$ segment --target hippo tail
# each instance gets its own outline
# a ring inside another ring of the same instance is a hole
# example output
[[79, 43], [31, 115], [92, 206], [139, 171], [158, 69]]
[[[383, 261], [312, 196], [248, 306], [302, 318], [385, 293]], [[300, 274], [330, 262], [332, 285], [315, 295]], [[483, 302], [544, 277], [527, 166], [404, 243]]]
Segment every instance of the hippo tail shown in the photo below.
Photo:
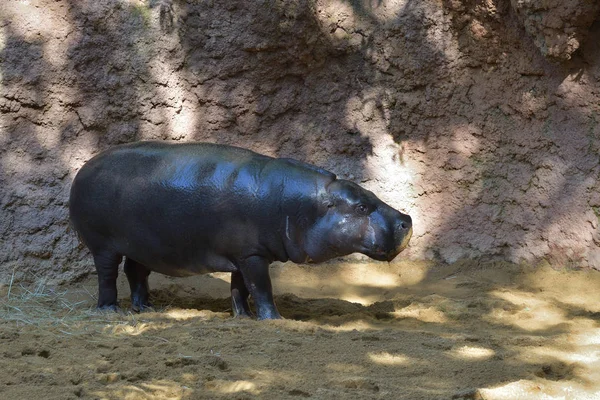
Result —
[[[66, 234], [70, 236], [72, 232], [76, 238], [78, 243], [77, 242], [76, 248], [82, 248], [85, 244], [80, 234], [76, 228], [75, 227], [72, 220], [69, 215], [67, 226], [66, 229]], [[68, 203], [67, 207], [70, 211], [70, 203]]]

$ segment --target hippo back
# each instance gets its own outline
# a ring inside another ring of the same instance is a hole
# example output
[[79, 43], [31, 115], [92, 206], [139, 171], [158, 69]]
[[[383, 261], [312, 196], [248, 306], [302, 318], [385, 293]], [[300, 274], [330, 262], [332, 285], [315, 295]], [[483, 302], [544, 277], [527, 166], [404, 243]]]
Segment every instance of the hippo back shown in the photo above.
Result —
[[235, 260], [254, 255], [260, 255], [272, 260], [302, 259], [301, 230], [318, 214], [318, 198], [328, 183], [335, 179], [335, 175], [316, 167], [293, 160], [273, 158], [235, 147], [203, 143], [138, 142], [113, 148], [93, 158], [78, 173], [71, 188], [70, 211], [74, 227], [93, 253], [108, 247], [145, 265], [151, 269], [171, 275], [182, 275], [235, 269]]

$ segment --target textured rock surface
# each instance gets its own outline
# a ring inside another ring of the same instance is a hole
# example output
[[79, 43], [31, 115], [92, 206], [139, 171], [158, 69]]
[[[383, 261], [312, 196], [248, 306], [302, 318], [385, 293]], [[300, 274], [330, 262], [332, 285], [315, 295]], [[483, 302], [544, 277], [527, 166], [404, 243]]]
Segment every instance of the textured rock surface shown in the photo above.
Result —
[[545, 56], [559, 60], [569, 60], [574, 52], [579, 48], [583, 39], [587, 36], [589, 28], [597, 17], [600, 9], [600, 2], [593, 0], [511, 0], [512, 5], [522, 21], [527, 32], [533, 36], [536, 45]]
[[[78, 168], [96, 153], [112, 145], [141, 139], [200, 140], [240, 145], [274, 156], [287, 156], [311, 162], [363, 184], [391, 204], [412, 214], [416, 230], [408, 258], [438, 258], [444, 261], [480, 257], [533, 262], [541, 260], [600, 268], [598, 221], [600, 213], [600, 109], [600, 41], [588, 40], [563, 64], [554, 64], [541, 55], [508, 1], [486, 1], [278, 1], [41, 1], [2, 1], [0, 13], [0, 281], [40, 274], [58, 280], [74, 278], [92, 269], [91, 260], [68, 227], [67, 203], [70, 184]], [[563, 28], [574, 24], [571, 13], [553, 13], [563, 19]], [[600, 26], [593, 24], [588, 37], [600, 37]], [[516, 1], [519, 14], [532, 8]]]

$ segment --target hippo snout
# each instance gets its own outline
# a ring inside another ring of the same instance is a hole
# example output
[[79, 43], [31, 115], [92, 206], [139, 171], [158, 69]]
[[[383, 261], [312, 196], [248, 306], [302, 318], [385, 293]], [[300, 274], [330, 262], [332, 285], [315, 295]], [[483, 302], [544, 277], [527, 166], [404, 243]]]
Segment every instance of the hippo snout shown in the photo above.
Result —
[[405, 214], [401, 214], [397, 220], [395, 225], [394, 234], [394, 238], [395, 248], [387, 254], [387, 261], [391, 261], [401, 252], [408, 246], [413, 231], [412, 226], [412, 220], [410, 216]]
[[396, 224], [396, 228], [395, 229], [396, 235], [405, 236], [407, 233], [412, 231], [412, 219], [409, 215], [403, 214], [402, 213]]

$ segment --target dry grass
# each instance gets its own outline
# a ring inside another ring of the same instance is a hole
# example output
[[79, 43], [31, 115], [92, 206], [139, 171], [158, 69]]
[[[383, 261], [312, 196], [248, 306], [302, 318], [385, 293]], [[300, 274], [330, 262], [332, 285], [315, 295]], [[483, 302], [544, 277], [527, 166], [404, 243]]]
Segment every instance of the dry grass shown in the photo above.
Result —
[[68, 335], [88, 333], [92, 330], [99, 331], [100, 327], [108, 324], [117, 325], [126, 324], [124, 325], [136, 324], [136, 316], [131, 313], [125, 313], [103, 312], [96, 309], [96, 297], [87, 287], [65, 288], [47, 285], [46, 280], [42, 279], [31, 285], [20, 283], [15, 285], [11, 278], [7, 294], [0, 298], [0, 319], [3, 323], [33, 329], [45, 329], [51, 327], [53, 332]]
[[20, 325], [29, 326], [61, 325], [68, 327], [75, 321], [80, 321], [89, 318], [92, 308], [86, 306], [87, 300], [72, 301], [67, 297], [68, 291], [46, 286], [46, 282], [42, 281], [30, 287], [20, 284], [15, 288], [11, 282], [7, 296], [0, 299], [0, 319]]

